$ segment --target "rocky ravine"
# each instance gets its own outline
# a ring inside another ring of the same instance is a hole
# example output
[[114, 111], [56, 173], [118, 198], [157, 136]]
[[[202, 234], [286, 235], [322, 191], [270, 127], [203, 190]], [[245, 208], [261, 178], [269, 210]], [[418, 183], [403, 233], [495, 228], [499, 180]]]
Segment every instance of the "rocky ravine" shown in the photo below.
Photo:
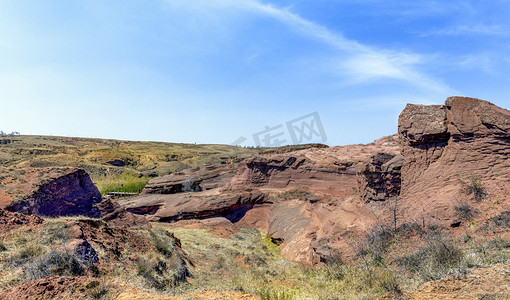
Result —
[[[304, 263], [312, 264], [327, 260], [338, 253], [334, 249], [342, 249], [351, 235], [363, 232], [375, 223], [375, 218], [364, 202], [379, 201], [385, 195], [392, 196], [397, 195], [400, 186], [399, 175], [399, 159], [393, 159], [399, 152], [398, 142], [392, 137], [382, 139], [371, 145], [361, 145], [327, 148], [308, 149], [284, 154], [278, 154], [267, 157], [253, 157], [238, 164], [235, 176], [230, 172], [230, 179], [221, 186], [216, 178], [223, 177], [225, 167], [209, 166], [192, 172], [167, 175], [149, 182], [140, 196], [118, 201], [130, 212], [146, 215], [150, 220], [168, 222], [184, 220], [222, 217], [239, 227], [254, 227], [266, 232], [280, 245], [283, 256]], [[358, 189], [361, 185], [366, 192], [361, 198]], [[194, 187], [184, 192], [180, 192], [182, 186]], [[218, 176], [212, 176], [209, 170], [218, 170]], [[212, 186], [214, 182], [214, 188], [206, 190], [201, 186]], [[380, 167], [388, 162], [391, 167]], [[153, 192], [160, 190], [159, 195]]]
[[444, 105], [425, 106], [409, 104], [399, 117], [399, 135], [381, 139], [372, 144], [302, 150], [289, 153], [249, 158], [238, 164], [234, 177], [226, 166], [211, 166], [152, 180], [141, 195], [120, 202], [128, 211], [146, 215], [153, 221], [174, 221], [222, 217], [239, 227], [255, 227], [266, 232], [279, 244], [284, 257], [310, 265], [333, 258], [341, 251], [345, 255], [352, 254], [350, 240], [359, 238], [376, 224], [389, 218], [388, 199], [399, 201], [399, 222], [436, 223], [456, 227], [460, 223], [455, 214], [455, 206], [467, 201], [482, 212], [484, 204], [472, 203], [472, 196], [465, 192], [470, 176], [479, 176], [490, 197], [496, 197], [502, 208], [507, 206], [510, 153], [510, 112], [483, 100], [451, 96]]

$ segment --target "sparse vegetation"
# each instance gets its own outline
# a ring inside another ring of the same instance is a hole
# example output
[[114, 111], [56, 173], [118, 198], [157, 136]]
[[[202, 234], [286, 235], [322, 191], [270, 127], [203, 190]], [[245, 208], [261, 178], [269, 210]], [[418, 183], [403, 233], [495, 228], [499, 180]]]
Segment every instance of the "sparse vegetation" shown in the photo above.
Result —
[[290, 300], [295, 298], [295, 296], [296, 292], [284, 287], [273, 288], [265, 287], [257, 291], [256, 295], [257, 294], [260, 296], [261, 300]]
[[456, 215], [459, 220], [466, 221], [471, 221], [475, 216], [477, 212], [474, 208], [474, 207], [470, 205], [467, 203], [463, 203], [454, 207], [456, 214]]
[[150, 253], [146, 255], [139, 257], [136, 263], [137, 270], [137, 274], [145, 279], [146, 285], [152, 288], [159, 290], [167, 290], [175, 286], [177, 282], [172, 269], [168, 265], [166, 261], [154, 253]]
[[[261, 299], [346, 299], [373, 298], [385, 294], [400, 295], [427, 280], [442, 278], [451, 274], [464, 274], [469, 268], [510, 261], [510, 242], [504, 239], [482, 239], [474, 234], [467, 240], [456, 240], [441, 233], [437, 229], [423, 228], [415, 223], [403, 223], [394, 230], [393, 225], [376, 227], [367, 238], [361, 242], [357, 259], [344, 264], [341, 259], [331, 260], [319, 268], [308, 267], [283, 259], [280, 255], [280, 249], [268, 236], [254, 229], [242, 229], [238, 232], [224, 231], [230, 234], [220, 240], [206, 229], [189, 229], [160, 224], [149, 230], [144, 230], [143, 234], [154, 247], [142, 253], [138, 252], [132, 257], [129, 249], [125, 257], [134, 263], [131, 269], [120, 263], [111, 263], [116, 266], [115, 278], [128, 279], [138, 285], [154, 290], [176, 294], [203, 289], [244, 291], [259, 295]], [[0, 253], [0, 263], [5, 266], [1, 286], [5, 287], [32, 279], [55, 275], [73, 276], [86, 274], [88, 270], [86, 265], [73, 254], [59, 247], [68, 240], [68, 226], [59, 219], [47, 219], [47, 223], [25, 236], [14, 234], [4, 241], [5, 250]], [[91, 299], [106, 299], [113, 289], [105, 283], [101, 284], [98, 280], [84, 290]], [[183, 249], [194, 264], [192, 268], [185, 261], [178, 242], [173, 238], [172, 234], [179, 238]], [[405, 246], [409, 238], [413, 241], [411, 246]], [[16, 269], [22, 269], [23, 273], [16, 273]]]
[[206, 164], [222, 163], [226, 164], [236, 162], [248, 157], [252, 154], [264, 149], [253, 149], [223, 145], [197, 145], [174, 143], [125, 141], [87, 138], [78, 138], [47, 136], [18, 136], [10, 143], [0, 144], [0, 160], [4, 167], [20, 168], [29, 166], [36, 167], [68, 166], [84, 168], [91, 176], [94, 181], [102, 176], [109, 174], [135, 173], [144, 176], [151, 176], [167, 174], [188, 168]]
[[40, 234], [40, 243], [48, 245], [59, 245], [65, 243], [71, 239], [71, 232], [68, 225], [65, 223], [57, 220], [55, 221], [47, 222], [42, 228]]
[[151, 178], [147, 176], [142, 176], [137, 173], [125, 172], [121, 174], [117, 174], [107, 175], [101, 176], [94, 181], [101, 194], [107, 194], [110, 192], [139, 193], [143, 190], [143, 189], [146, 184]]
[[175, 287], [178, 283], [183, 282], [191, 275], [187, 267], [186, 263], [179, 254], [175, 240], [171, 236], [169, 232], [163, 229], [157, 228], [148, 231], [148, 235], [154, 246], [157, 252], [150, 252], [143, 255], [139, 256], [136, 262], [136, 274], [144, 279], [144, 284], [148, 287], [163, 291], [167, 291]]
[[490, 222], [499, 227], [510, 227], [510, 211], [504, 211], [497, 217], [490, 218], [489, 221]]
[[91, 299], [98, 300], [108, 299], [108, 297], [111, 293], [111, 288], [109, 285], [104, 282], [94, 281], [93, 281], [86, 286], [88, 295]]
[[303, 200], [307, 200], [310, 195], [310, 192], [305, 190], [299, 189], [292, 189], [294, 190], [290, 190], [278, 195], [278, 198], [284, 200], [289, 200], [296, 199]]
[[440, 235], [427, 238], [427, 245], [421, 248], [415, 253], [398, 258], [395, 262], [399, 265], [403, 266], [408, 270], [416, 274], [424, 281], [440, 279], [450, 274], [457, 269], [461, 267], [465, 259], [463, 251], [451, 240]]
[[383, 262], [385, 254], [386, 254], [395, 237], [395, 231], [390, 226], [382, 225], [374, 228], [368, 233], [364, 241], [360, 243], [359, 248], [358, 255], [364, 257], [370, 257], [377, 265]]
[[85, 271], [78, 258], [73, 254], [67, 251], [52, 251], [47, 254], [34, 261], [23, 266], [26, 276], [31, 280], [55, 275], [60, 276], [75, 276], [82, 275]]
[[468, 195], [472, 195], [472, 199], [478, 202], [479, 202], [487, 198], [488, 196], [486, 189], [482, 184], [482, 180], [481, 177], [474, 174], [471, 174], [468, 180], [468, 182], [465, 186], [465, 190]]
[[45, 250], [43, 246], [39, 244], [36, 240], [30, 240], [23, 238], [18, 238], [14, 244], [13, 242], [13, 249], [8, 252], [8, 256], [5, 261], [14, 267], [19, 267], [36, 259], [43, 254], [44, 254]]

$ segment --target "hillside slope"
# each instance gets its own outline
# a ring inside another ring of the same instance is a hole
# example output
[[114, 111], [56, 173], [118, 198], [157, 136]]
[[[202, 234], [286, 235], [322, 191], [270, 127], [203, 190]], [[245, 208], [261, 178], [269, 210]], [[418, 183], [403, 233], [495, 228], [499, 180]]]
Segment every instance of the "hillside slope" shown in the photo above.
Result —
[[226, 164], [239, 161], [258, 151], [254, 149], [225, 145], [206, 145], [154, 142], [130, 141], [68, 137], [46, 136], [28, 136], [21, 135], [0, 137], [0, 165], [11, 168], [68, 166], [73, 167], [79, 167], [85, 169], [94, 179], [109, 172], [114, 173], [120, 173], [128, 171], [152, 176], [168, 174], [168, 173], [206, 164]]

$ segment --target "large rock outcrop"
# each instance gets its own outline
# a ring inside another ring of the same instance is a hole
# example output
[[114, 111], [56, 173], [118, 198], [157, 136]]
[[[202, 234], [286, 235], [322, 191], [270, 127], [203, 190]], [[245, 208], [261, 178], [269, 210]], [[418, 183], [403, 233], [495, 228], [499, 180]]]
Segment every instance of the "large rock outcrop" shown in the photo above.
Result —
[[172, 194], [184, 192], [196, 192], [208, 190], [223, 186], [229, 182], [235, 173], [235, 165], [219, 164], [214, 165], [208, 165], [190, 169], [175, 173], [155, 178], [149, 181], [142, 193], [145, 194]]
[[460, 202], [471, 201], [472, 196], [465, 192], [472, 180], [479, 180], [486, 190], [487, 194], [496, 197], [507, 197], [510, 177], [510, 111], [503, 109], [483, 100], [463, 97], [449, 97], [444, 105], [434, 105], [428, 106], [408, 104], [399, 117], [399, 133], [402, 143], [402, 153], [405, 158], [405, 162], [402, 168], [402, 180], [401, 201], [407, 209], [407, 215], [411, 218], [422, 218], [426, 217], [453, 224], [458, 224], [455, 215], [454, 206]]
[[244, 160], [240, 163], [236, 174], [232, 179], [222, 190], [230, 191], [248, 188], [268, 189], [277, 190], [300, 189], [304, 188], [314, 192], [320, 192], [342, 196], [350, 195], [358, 186], [358, 168], [377, 153], [385, 153], [392, 157], [399, 153], [399, 147], [394, 139], [390, 137], [381, 139], [370, 145], [356, 145], [316, 149], [302, 150], [284, 154], [279, 154], [267, 157], [255, 157]]
[[43, 170], [38, 174], [49, 178], [43, 179], [37, 184], [32, 187], [33, 191], [27, 194], [21, 199], [9, 205], [7, 209], [24, 213], [52, 217], [81, 215], [96, 218], [100, 217], [100, 212], [96, 205], [101, 202], [101, 194], [92, 182], [88, 174], [83, 169], [61, 169], [57, 172], [47, 170]]
[[138, 214], [147, 214], [147, 218], [152, 221], [170, 222], [189, 219], [200, 219], [221, 216], [235, 222], [241, 219], [248, 210], [252, 209], [254, 205], [263, 203], [265, 195], [259, 192], [231, 193], [232, 194], [212, 192], [199, 192], [195, 193], [163, 194], [143, 194], [130, 198], [119, 200], [119, 203], [130, 212]]
[[102, 202], [96, 205], [100, 212], [101, 219], [106, 222], [111, 226], [122, 228], [150, 228], [151, 226], [148, 220], [144, 216], [133, 214], [129, 212], [122, 206], [117, 202], [106, 197]]
[[339, 161], [335, 164], [311, 159], [306, 157], [305, 153], [293, 153], [289, 154], [282, 154], [269, 157], [256, 157], [245, 160], [241, 163], [236, 175], [224, 190], [233, 190], [245, 188], [262, 188], [279, 189], [308, 187], [318, 190], [333, 190], [344, 191], [338, 181], [341, 180], [345, 181], [345, 185], [353, 186], [356, 172], [355, 162], [349, 161]]

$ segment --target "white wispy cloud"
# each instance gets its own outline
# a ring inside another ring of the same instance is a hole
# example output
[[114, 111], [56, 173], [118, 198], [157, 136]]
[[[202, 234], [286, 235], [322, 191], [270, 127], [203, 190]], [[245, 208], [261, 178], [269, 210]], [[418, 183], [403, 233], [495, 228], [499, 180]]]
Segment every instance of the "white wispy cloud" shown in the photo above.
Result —
[[[330, 66], [334, 71], [345, 78], [343, 84], [353, 84], [381, 79], [392, 79], [411, 84], [416, 87], [433, 92], [445, 94], [453, 94], [454, 90], [440, 81], [419, 70], [419, 66], [429, 62], [428, 58], [420, 54], [383, 49], [361, 43], [353, 39], [348, 38], [339, 32], [331, 30], [325, 26], [304, 18], [298, 14], [289, 10], [293, 7], [282, 8], [255, 0], [223, 0], [186, 1], [166, 0], [168, 4], [191, 10], [192, 12], [203, 15], [204, 22], [214, 22], [213, 26], [222, 27], [216, 22], [228, 22], [229, 14], [237, 18], [240, 13], [269, 17], [283, 24], [296, 33], [330, 46], [338, 50], [338, 56], [341, 60], [335, 59], [336, 65]], [[225, 14], [227, 19], [223, 20], [214, 13]]]
[[344, 53], [345, 59], [336, 68], [340, 71], [347, 72], [351, 82], [356, 82], [379, 79], [394, 79], [407, 82], [421, 88], [437, 92], [450, 94], [454, 91], [445, 84], [417, 70], [416, 66], [425, 62], [422, 55], [411, 53], [392, 51], [369, 46], [345, 37], [340, 33], [331, 31], [326, 27], [306, 19], [286, 9], [278, 8], [272, 5], [263, 3], [253, 0], [246, 0], [244, 1], [236, 1], [236, 4], [255, 13], [267, 15], [285, 24], [295, 31], [310, 38], [313, 38], [336, 48]]

